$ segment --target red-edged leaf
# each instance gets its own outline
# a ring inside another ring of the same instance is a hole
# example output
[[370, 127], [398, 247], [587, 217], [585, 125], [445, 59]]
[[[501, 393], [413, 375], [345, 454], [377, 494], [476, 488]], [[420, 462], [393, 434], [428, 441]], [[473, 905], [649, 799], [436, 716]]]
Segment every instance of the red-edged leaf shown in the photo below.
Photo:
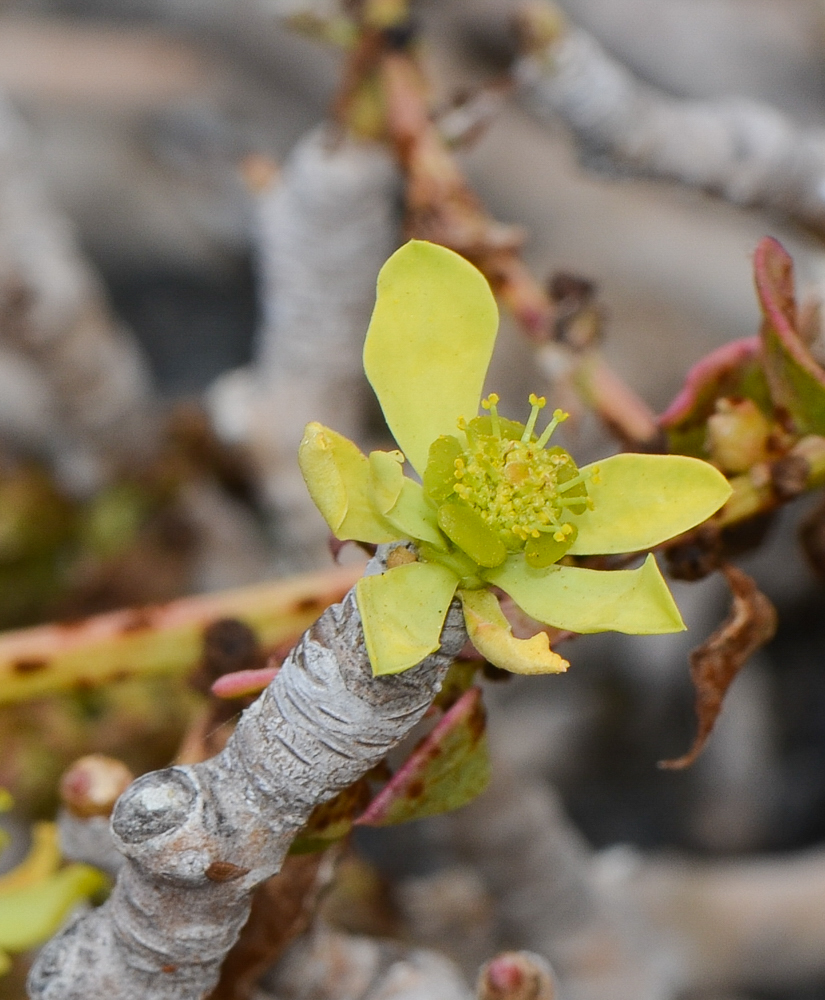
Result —
[[794, 291], [793, 265], [790, 256], [776, 240], [765, 237], [757, 248], [754, 262], [756, 287], [763, 315], [761, 334], [764, 367], [775, 409], [800, 434], [825, 434], [825, 372], [814, 359], [798, 332], [798, 322]]
[[320, 804], [314, 808], [306, 824], [298, 833], [290, 846], [289, 853], [293, 855], [310, 853], [326, 849], [333, 843], [343, 838], [350, 832], [355, 817], [361, 813], [370, 800], [371, 792], [368, 781], [362, 777], [326, 802]]
[[460, 698], [419, 745], [357, 821], [356, 825], [379, 826], [392, 825], [452, 810], [466, 804], [483, 791], [489, 781], [490, 767], [486, 736], [486, 719], [479, 688], [473, 687]]
[[224, 675], [214, 682], [210, 690], [215, 697], [223, 699], [233, 699], [261, 693], [276, 676], [280, 668], [276, 666], [257, 669], [240, 670]]
[[763, 409], [770, 410], [770, 397], [762, 366], [759, 337], [752, 337], [731, 342], [715, 350], [702, 359], [689, 371], [683, 388], [659, 419], [659, 424], [667, 433], [670, 447], [673, 452], [706, 458], [705, 444], [707, 419], [714, 413], [716, 401], [722, 398], [750, 398]]
[[750, 656], [773, 637], [777, 624], [777, 613], [769, 599], [758, 590], [753, 580], [746, 573], [728, 564], [723, 570], [733, 596], [733, 603], [728, 617], [705, 643], [693, 650], [690, 657], [691, 675], [696, 691], [696, 709], [699, 725], [697, 735], [689, 752], [678, 759], [660, 762], [660, 766], [669, 769], [682, 769], [693, 763], [707, 742], [720, 711], [727, 690]]

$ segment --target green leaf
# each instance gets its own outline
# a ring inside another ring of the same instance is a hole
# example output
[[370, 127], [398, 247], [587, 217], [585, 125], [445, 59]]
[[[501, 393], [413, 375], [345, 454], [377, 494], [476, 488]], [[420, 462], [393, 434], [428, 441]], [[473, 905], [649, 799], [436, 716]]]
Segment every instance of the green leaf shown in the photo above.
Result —
[[41, 821], [34, 824], [31, 831], [32, 839], [28, 852], [20, 863], [0, 876], [0, 899], [8, 892], [36, 884], [56, 873], [61, 861], [61, 856], [57, 826], [54, 822]]
[[507, 549], [494, 530], [490, 528], [478, 513], [466, 504], [457, 501], [442, 504], [438, 510], [438, 525], [450, 539], [478, 565], [486, 567], [493, 567], [501, 565], [507, 556]]
[[532, 675], [565, 672], [570, 664], [550, 649], [547, 633], [540, 632], [524, 641], [513, 636], [510, 624], [501, 610], [498, 600], [489, 590], [462, 590], [458, 592], [463, 606], [467, 630], [471, 641], [480, 655], [497, 667], [515, 673]]
[[404, 477], [399, 496], [394, 506], [385, 515], [387, 521], [406, 537], [426, 542], [441, 550], [446, 550], [446, 542], [437, 525], [435, 508], [427, 499], [420, 484]]
[[486, 736], [486, 721], [479, 688], [475, 687], [469, 690], [449, 709], [427, 737], [418, 745], [407, 760], [359, 818], [355, 825], [387, 826], [446, 812], [467, 804], [486, 788], [490, 777], [490, 761]]
[[543, 569], [533, 569], [519, 556], [510, 557], [503, 567], [485, 572], [486, 579], [505, 590], [528, 615], [546, 624], [580, 633], [615, 631], [633, 634], [658, 634], [682, 631], [685, 627], [673, 598], [659, 571], [653, 556], [649, 555], [643, 566], [635, 570], [600, 571], [556, 565]]
[[311, 497], [334, 534], [341, 540], [353, 539], [377, 544], [399, 540], [399, 533], [379, 515], [372, 504], [372, 481], [369, 461], [352, 441], [314, 421], [307, 425], [299, 450], [299, 463]]
[[443, 434], [454, 434], [459, 417], [471, 420], [476, 414], [498, 327], [498, 311], [487, 281], [475, 267], [454, 252], [435, 244], [412, 240], [390, 257], [379, 274], [376, 303], [364, 348], [364, 366], [394, 437], [416, 471], [423, 475], [431, 442]]
[[528, 538], [524, 552], [525, 558], [529, 565], [535, 568], [544, 568], [558, 562], [570, 549], [577, 535], [577, 529], [573, 525], [573, 533], [559, 542], [550, 532], [543, 533], [537, 538]]
[[85, 864], [72, 864], [41, 882], [22, 888], [0, 894], [0, 949], [14, 952], [28, 949], [44, 942], [56, 932], [71, 909], [79, 902], [95, 894], [106, 886], [106, 878], [101, 872]]
[[439, 564], [415, 562], [402, 565], [378, 575], [363, 577], [356, 586], [356, 597], [363, 624], [367, 650], [375, 676], [398, 673], [415, 666], [439, 648], [442, 627], [458, 582], [456, 575]]
[[725, 398], [750, 399], [765, 413], [771, 413], [772, 406], [762, 363], [760, 342], [757, 336], [724, 344], [700, 360], [687, 374], [683, 388], [659, 419], [659, 424], [666, 432], [671, 452], [707, 458], [707, 421], [715, 411], [717, 400]]
[[464, 454], [461, 442], [453, 435], [443, 435], [433, 441], [429, 448], [427, 465], [422, 478], [422, 483], [426, 494], [434, 503], [439, 504], [454, 496], [455, 474], [456, 469], [455, 461]]
[[597, 481], [589, 480], [586, 486], [594, 508], [569, 519], [579, 532], [568, 553], [577, 555], [621, 553], [648, 549], [699, 524], [719, 509], [731, 494], [731, 487], [723, 475], [708, 463], [691, 457], [636, 454], [620, 454], [586, 467], [582, 471], [598, 470]]

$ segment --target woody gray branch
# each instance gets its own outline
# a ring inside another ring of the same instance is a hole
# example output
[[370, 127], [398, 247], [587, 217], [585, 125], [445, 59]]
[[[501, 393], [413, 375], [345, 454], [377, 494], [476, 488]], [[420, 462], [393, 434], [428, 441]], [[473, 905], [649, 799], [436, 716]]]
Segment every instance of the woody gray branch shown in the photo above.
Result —
[[34, 409], [34, 416], [17, 420], [21, 433], [11, 435], [60, 456], [68, 442], [75, 455], [78, 449], [99, 460], [152, 449], [155, 426], [148, 412], [152, 399], [147, 371], [136, 341], [111, 316], [95, 274], [82, 255], [70, 222], [50, 202], [41, 179], [34, 144], [23, 121], [0, 94], [0, 350], [5, 368], [11, 364], [14, 378], [24, 377], [33, 401], [5, 378], [0, 385], [4, 398], [0, 402], [0, 429], [6, 432], [14, 401], [25, 414]]
[[111, 822], [116, 843], [127, 858], [108, 903], [75, 922], [44, 948], [30, 975], [29, 988], [33, 1000], [84, 1000], [101, 995], [113, 1000], [196, 1000], [213, 987], [223, 958], [245, 922], [252, 888], [278, 871], [292, 839], [314, 808], [375, 765], [421, 718], [439, 688], [448, 664], [467, 639], [457, 605], [449, 611], [440, 650], [409, 672], [373, 679], [353, 591], [341, 603], [330, 608], [306, 633], [264, 695], [245, 712], [225, 750], [212, 760], [189, 767], [175, 767], [141, 777], [120, 798]]
[[567, 23], [552, 5], [538, 3], [523, 9], [520, 20], [525, 53], [515, 66], [515, 74], [533, 109], [543, 118], [563, 118], [582, 146], [585, 160], [612, 167], [619, 172], [661, 178], [710, 191], [734, 203], [778, 210], [821, 232], [825, 232], [825, 131], [801, 128], [767, 105], [733, 97], [711, 101], [676, 99], [640, 82], [585, 32]]

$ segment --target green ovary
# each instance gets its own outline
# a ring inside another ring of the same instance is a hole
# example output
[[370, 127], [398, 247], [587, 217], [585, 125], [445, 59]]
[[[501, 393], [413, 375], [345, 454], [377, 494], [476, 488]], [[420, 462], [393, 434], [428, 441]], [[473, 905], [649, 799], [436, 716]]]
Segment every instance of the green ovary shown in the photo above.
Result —
[[576, 538], [576, 529], [568, 520], [568, 513], [582, 513], [590, 504], [584, 479], [570, 455], [560, 447], [545, 448], [556, 425], [568, 416], [557, 410], [544, 433], [537, 440], [532, 432], [544, 400], [531, 395], [532, 412], [526, 426], [499, 417], [495, 408], [499, 398], [493, 394], [481, 404], [491, 413], [461, 425], [466, 435], [466, 447], [454, 437], [442, 438], [431, 448], [430, 463], [424, 477], [425, 490], [439, 506], [439, 524], [450, 539], [480, 565], [490, 567], [502, 564], [508, 552], [524, 551], [528, 562], [537, 567], [549, 566], [563, 556]]

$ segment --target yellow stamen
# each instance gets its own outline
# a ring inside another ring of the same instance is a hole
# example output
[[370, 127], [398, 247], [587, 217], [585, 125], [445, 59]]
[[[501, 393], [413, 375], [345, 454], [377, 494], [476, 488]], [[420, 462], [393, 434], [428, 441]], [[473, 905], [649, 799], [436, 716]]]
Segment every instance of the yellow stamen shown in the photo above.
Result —
[[530, 442], [537, 419], [539, 411], [546, 405], [546, 397], [538, 397], [534, 394], [530, 394], [529, 399], [532, 409], [523, 433], [521, 439], [521, 443], [526, 444]]
[[500, 397], [495, 393], [491, 393], [481, 404], [483, 408], [490, 411], [492, 431], [495, 438], [501, 439], [501, 435], [500, 424], [498, 416], [497, 407]]
[[557, 426], [568, 419], [569, 414], [560, 409], [556, 409], [553, 414], [553, 418], [545, 429], [537, 442], [538, 447], [545, 447]]
[[497, 413], [498, 395], [492, 392], [482, 403], [482, 408], [490, 413], [490, 421], [459, 421], [459, 429], [466, 431], [466, 445], [462, 454], [456, 458], [452, 489], [455, 496], [477, 512], [485, 523], [495, 531], [511, 552], [523, 550], [527, 542], [549, 534], [559, 543], [569, 542], [575, 533], [575, 528], [567, 522], [569, 508], [577, 512], [591, 505], [585, 489], [580, 488], [577, 496], [568, 495], [578, 485], [592, 478], [592, 469], [585, 475], [581, 474], [571, 456], [560, 447], [548, 452], [544, 447], [555, 427], [568, 416], [558, 409], [538, 442], [532, 438], [539, 411], [546, 406], [546, 399], [533, 394], [529, 397], [531, 412], [519, 438], [511, 438], [511, 424], [503, 422]]

